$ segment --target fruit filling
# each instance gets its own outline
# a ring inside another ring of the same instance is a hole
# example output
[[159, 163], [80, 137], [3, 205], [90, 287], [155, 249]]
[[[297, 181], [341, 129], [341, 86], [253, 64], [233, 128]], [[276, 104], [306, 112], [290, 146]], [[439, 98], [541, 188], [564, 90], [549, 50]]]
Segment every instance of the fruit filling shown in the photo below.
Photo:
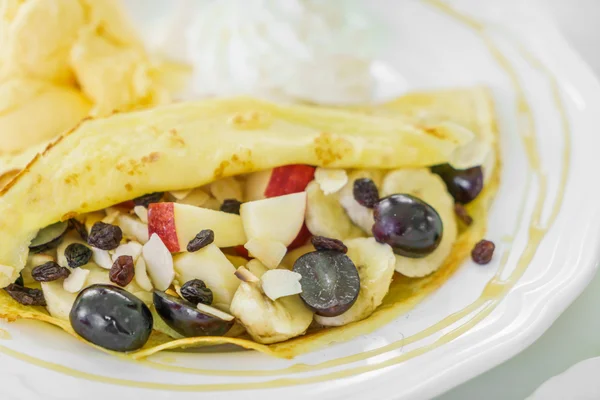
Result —
[[[449, 256], [458, 233], [458, 220], [464, 230], [473, 222], [464, 206], [475, 199], [484, 187], [481, 167], [459, 170], [446, 165], [417, 169], [385, 170], [350, 170], [319, 168], [303, 165], [290, 165], [240, 176], [224, 178], [202, 187], [167, 192], [154, 192], [41, 229], [31, 243], [28, 261], [19, 280], [5, 289], [20, 304], [45, 307], [53, 317], [67, 320], [81, 337], [103, 348], [121, 352], [136, 351], [145, 345], [153, 329], [174, 338], [204, 336], [247, 335], [259, 343], [276, 343], [304, 334], [309, 327], [339, 326], [366, 318], [382, 303], [395, 273], [416, 279], [437, 271]], [[481, 243], [472, 256], [480, 263], [488, 262], [494, 249]]]

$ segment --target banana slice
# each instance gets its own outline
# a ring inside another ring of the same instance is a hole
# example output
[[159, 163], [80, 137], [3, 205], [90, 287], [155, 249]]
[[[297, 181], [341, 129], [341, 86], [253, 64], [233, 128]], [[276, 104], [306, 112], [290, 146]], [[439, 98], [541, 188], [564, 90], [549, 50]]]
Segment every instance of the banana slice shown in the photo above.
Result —
[[450, 253], [457, 236], [457, 226], [454, 211], [454, 202], [445, 185], [440, 177], [432, 173], [427, 169], [403, 169], [390, 172], [384, 178], [380, 193], [381, 197], [399, 193], [410, 194], [421, 199], [431, 205], [441, 217], [443, 225], [443, 234], [441, 242], [436, 250], [424, 258], [410, 258], [396, 255], [396, 271], [408, 277], [422, 277], [430, 274], [439, 269]]
[[342, 240], [364, 236], [360, 228], [354, 225], [338, 201], [336, 195], [325, 195], [316, 181], [311, 181], [306, 189], [307, 197], [307, 205], [305, 221], [307, 227], [312, 234]]
[[260, 343], [267, 344], [279, 342], [304, 334], [313, 320], [313, 313], [304, 304], [299, 295], [286, 296], [273, 301], [265, 295], [261, 288], [259, 282], [253, 283], [242, 282], [236, 292], [230, 307], [231, 312], [246, 329], [253, 339]]
[[360, 293], [354, 305], [347, 312], [335, 317], [326, 317], [315, 315], [315, 321], [324, 326], [340, 326], [366, 318], [380, 305], [388, 291], [393, 277], [395, 262], [394, 253], [389, 245], [379, 243], [373, 238], [359, 238], [343, 242], [348, 248], [347, 254], [357, 267], [360, 279]]
[[349, 174], [347, 183], [339, 192], [339, 202], [346, 212], [352, 222], [363, 230], [370, 237], [373, 224], [374, 224], [373, 210], [360, 205], [354, 198], [353, 190], [354, 186], [354, 181], [361, 178], [368, 178], [373, 180], [378, 188], [379, 187], [382, 179], [383, 172], [378, 170], [356, 170]]

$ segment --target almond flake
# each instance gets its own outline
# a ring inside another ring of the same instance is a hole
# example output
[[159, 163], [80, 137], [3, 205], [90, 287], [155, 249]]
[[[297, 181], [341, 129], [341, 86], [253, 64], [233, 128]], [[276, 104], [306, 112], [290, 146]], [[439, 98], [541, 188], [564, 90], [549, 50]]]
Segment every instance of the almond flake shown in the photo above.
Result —
[[158, 235], [154, 233], [143, 247], [142, 252], [148, 274], [155, 288], [162, 291], [168, 289], [174, 279], [175, 275], [173, 264], [173, 259], [171, 254]]
[[300, 283], [301, 275], [295, 272], [284, 269], [268, 270], [261, 278], [263, 291], [267, 297], [274, 301], [279, 298], [296, 294], [302, 293], [302, 288]]
[[197, 304], [197, 309], [203, 313], [219, 318], [225, 321], [232, 321], [235, 317], [218, 309], [201, 303]]
[[134, 278], [136, 283], [143, 289], [149, 292], [153, 290], [153, 286], [151, 281], [148, 276], [147, 271], [146, 265], [145, 261], [143, 257], [139, 257], [135, 263], [134, 267], [135, 271]]
[[146, 207], [140, 206], [135, 206], [133, 210], [140, 220], [142, 222], [146, 224], [148, 223], [148, 211]]
[[348, 177], [346, 171], [343, 169], [317, 168], [315, 172], [315, 180], [319, 185], [324, 194], [327, 195], [338, 192], [340, 190], [346, 185], [348, 181]]
[[77, 293], [82, 290], [84, 286], [90, 271], [86, 269], [80, 268], [76, 268], [71, 271], [71, 273], [63, 282], [63, 289], [70, 293]]

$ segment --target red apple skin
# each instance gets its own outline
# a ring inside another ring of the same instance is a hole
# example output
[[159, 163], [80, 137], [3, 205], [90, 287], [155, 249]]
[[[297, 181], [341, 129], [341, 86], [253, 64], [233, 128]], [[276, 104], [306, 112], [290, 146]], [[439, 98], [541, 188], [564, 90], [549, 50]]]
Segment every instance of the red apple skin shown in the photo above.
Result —
[[181, 251], [178, 240], [175, 223], [174, 208], [174, 203], [151, 203], [148, 208], [148, 232], [150, 237], [154, 232], [159, 236], [169, 251], [173, 253]]
[[304, 165], [288, 165], [286, 166], [274, 168], [264, 193], [267, 198], [281, 196], [301, 192], [305, 190], [307, 185], [314, 179], [315, 167]]
[[237, 254], [241, 257], [245, 258], [249, 260], [250, 258], [248, 250], [243, 246], [245, 245], [239, 245], [234, 248]]
[[309, 239], [312, 235], [305, 224], [304, 223], [300, 231], [297, 236], [292, 243], [288, 246], [288, 250], [292, 250], [302, 246], [307, 243]]

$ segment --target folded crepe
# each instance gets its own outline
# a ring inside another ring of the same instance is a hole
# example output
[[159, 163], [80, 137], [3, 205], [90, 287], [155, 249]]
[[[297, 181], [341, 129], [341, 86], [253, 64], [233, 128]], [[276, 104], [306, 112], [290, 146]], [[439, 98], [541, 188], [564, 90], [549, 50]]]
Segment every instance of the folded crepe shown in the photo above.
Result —
[[[0, 192], [0, 211], [4, 217], [0, 223], [0, 288], [15, 281], [26, 264], [31, 240], [46, 226], [118, 204], [148, 193], [197, 188], [219, 179], [292, 164], [305, 164], [319, 167], [357, 169], [395, 169], [427, 167], [450, 162], [457, 151], [478, 138], [488, 137], [495, 153], [496, 129], [492, 102], [487, 89], [473, 89], [410, 94], [378, 108], [367, 107], [350, 111], [323, 109], [305, 106], [284, 106], [248, 98], [221, 99], [175, 104], [144, 111], [114, 115], [108, 118], [86, 121], [51, 145], [33, 160]], [[375, 330], [409, 309], [443, 283], [458, 267], [485, 231], [487, 208], [498, 184], [498, 168], [489, 169], [485, 190], [467, 208], [476, 222], [459, 232], [449, 255], [437, 271], [422, 278], [409, 278], [396, 273], [382, 304], [366, 318], [337, 327], [312, 326], [306, 334], [280, 343], [261, 344], [248, 337], [199, 337], [174, 339], [159, 328], [155, 317], [155, 330], [145, 346], [128, 355], [139, 358], [167, 349], [214, 344], [230, 343], [281, 357], [291, 357], [337, 341], [343, 341]], [[23, 318], [49, 322], [77, 336], [68, 320], [53, 318], [44, 308], [20, 305], [3, 291], [0, 295], [0, 316], [12, 320]]]

